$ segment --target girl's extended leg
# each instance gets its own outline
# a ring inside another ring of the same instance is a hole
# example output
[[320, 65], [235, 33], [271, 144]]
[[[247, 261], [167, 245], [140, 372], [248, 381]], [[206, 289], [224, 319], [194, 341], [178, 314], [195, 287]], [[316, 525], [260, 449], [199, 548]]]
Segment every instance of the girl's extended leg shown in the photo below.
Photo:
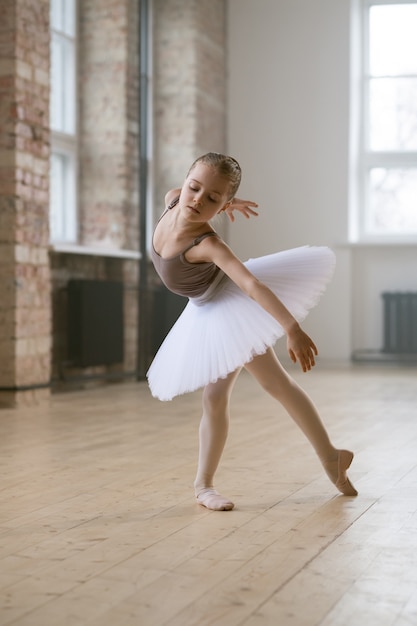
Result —
[[249, 363], [244, 366], [250, 374], [254, 376], [266, 391], [281, 403], [303, 432], [313, 446], [323, 465], [326, 472], [331, 480], [344, 495], [357, 495], [357, 492], [347, 477], [346, 472], [353, 458], [353, 454], [349, 451], [336, 449], [332, 444], [315, 406], [309, 397], [287, 373], [280, 363], [271, 347], [266, 353], [255, 358]]
[[199, 455], [197, 475], [194, 484], [197, 501], [208, 508], [214, 510], [231, 510], [234, 506], [233, 502], [219, 494], [214, 488], [213, 481], [227, 438], [229, 422], [229, 402], [232, 389], [240, 370], [240, 368], [224, 379], [220, 379], [214, 383], [207, 385], [203, 392], [203, 413], [200, 424], [199, 435]]

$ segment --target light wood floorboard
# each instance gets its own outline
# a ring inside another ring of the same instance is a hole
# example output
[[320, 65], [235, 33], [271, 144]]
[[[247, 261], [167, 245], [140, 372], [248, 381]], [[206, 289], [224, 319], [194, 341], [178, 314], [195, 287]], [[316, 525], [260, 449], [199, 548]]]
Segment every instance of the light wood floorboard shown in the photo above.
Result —
[[217, 479], [217, 486], [237, 503], [233, 512], [210, 512], [195, 503], [192, 486], [195, 471], [200, 400], [199, 391], [163, 404], [152, 398], [145, 383], [127, 383], [54, 396], [47, 407], [0, 411], [0, 626], [358, 626], [416, 626], [417, 617], [417, 370], [412, 367], [371, 366], [329, 367], [320, 365], [307, 375], [290, 370], [315, 401], [336, 445], [353, 449], [357, 453], [349, 475], [361, 494], [356, 498], [342, 498], [328, 480], [308, 443], [282, 410], [245, 372], [239, 377], [232, 403], [232, 420], [228, 443]]

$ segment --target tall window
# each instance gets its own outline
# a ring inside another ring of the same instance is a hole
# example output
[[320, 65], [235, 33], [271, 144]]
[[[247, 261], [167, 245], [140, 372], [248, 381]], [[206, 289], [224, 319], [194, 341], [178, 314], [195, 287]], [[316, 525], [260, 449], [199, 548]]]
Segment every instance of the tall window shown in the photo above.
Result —
[[77, 237], [76, 183], [77, 179], [77, 125], [76, 102], [76, 0], [51, 0], [51, 84], [50, 105], [51, 149], [50, 180], [51, 184], [50, 203], [50, 230], [52, 242], [75, 242]]
[[356, 233], [356, 239], [372, 241], [396, 241], [417, 239], [417, 2], [362, 0], [362, 104], [359, 116], [361, 120], [358, 147], [360, 183], [356, 200], [359, 206]]

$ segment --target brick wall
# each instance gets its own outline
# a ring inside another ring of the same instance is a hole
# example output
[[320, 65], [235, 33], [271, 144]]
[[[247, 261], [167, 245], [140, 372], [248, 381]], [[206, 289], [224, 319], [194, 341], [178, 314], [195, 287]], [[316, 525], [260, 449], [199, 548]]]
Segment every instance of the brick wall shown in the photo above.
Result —
[[170, 189], [181, 185], [189, 167], [196, 157], [208, 151], [224, 151], [226, 147], [226, 117], [225, 18], [225, 0], [154, 0], [154, 31], [155, 139], [155, 203], [157, 215], [162, 211], [165, 192]]
[[138, 179], [137, 171], [138, 163], [137, 151], [138, 137], [138, 26], [137, 3], [132, 0], [84, 0], [80, 5], [79, 33], [80, 37], [79, 85], [80, 97], [80, 170], [81, 242], [86, 245], [107, 245], [112, 247], [138, 249], [138, 201], [137, 197]]
[[0, 16], [0, 227], [0, 405], [9, 406], [38, 400], [47, 396], [50, 376], [51, 319], [50, 308], [50, 281], [48, 255], [49, 147], [49, 1], [39, 0], [35, 3], [30, 0], [6, 0], [1, 3]]

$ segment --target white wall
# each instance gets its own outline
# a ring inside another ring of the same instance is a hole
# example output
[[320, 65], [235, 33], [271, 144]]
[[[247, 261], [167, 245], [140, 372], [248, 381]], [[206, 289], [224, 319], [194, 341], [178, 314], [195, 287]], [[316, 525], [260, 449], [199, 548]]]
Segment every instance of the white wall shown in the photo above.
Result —
[[[347, 245], [349, 192], [350, 4], [349, 0], [228, 0], [228, 151], [241, 161], [244, 179], [239, 195], [259, 201], [261, 217], [247, 221], [239, 218], [229, 230], [230, 245], [243, 259], [302, 244], [329, 245], [337, 254], [337, 269], [333, 281], [317, 308], [309, 316], [303, 325], [318, 344], [322, 360], [349, 360], [354, 349], [379, 349], [382, 344], [382, 314], [381, 291], [397, 287], [417, 290], [417, 247], [383, 249], [376, 247], [353, 248]], [[279, 345], [278, 353], [285, 349]]]

